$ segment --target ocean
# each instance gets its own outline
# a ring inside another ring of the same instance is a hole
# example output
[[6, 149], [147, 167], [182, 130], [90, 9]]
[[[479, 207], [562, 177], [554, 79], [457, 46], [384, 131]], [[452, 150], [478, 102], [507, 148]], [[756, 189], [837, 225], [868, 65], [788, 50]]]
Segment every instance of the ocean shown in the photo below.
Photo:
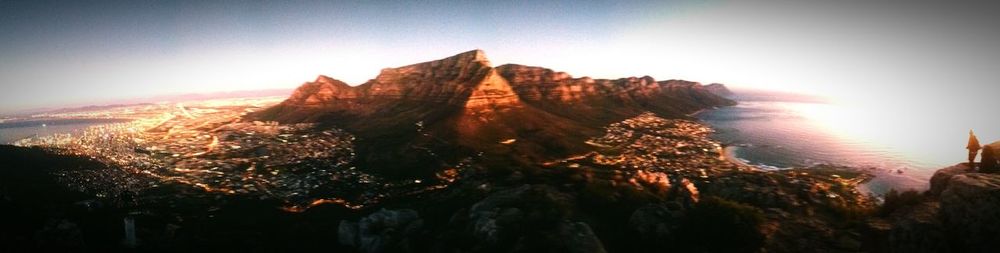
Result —
[[8, 122], [0, 123], [0, 144], [10, 144], [14, 142], [25, 138], [50, 136], [56, 134], [78, 133], [89, 127], [94, 126], [115, 123], [126, 122], [129, 120], [115, 119], [48, 119], [46, 120], [37, 120]]
[[[928, 188], [928, 180], [937, 169], [963, 162], [966, 154], [964, 149], [969, 129], [959, 123], [952, 126], [910, 124], [902, 127], [896, 122], [879, 122], [893, 120], [897, 117], [880, 117], [878, 109], [866, 108], [853, 108], [821, 99], [790, 94], [759, 92], [738, 92], [734, 98], [739, 105], [701, 112], [697, 117], [713, 126], [717, 131], [713, 137], [729, 147], [734, 157], [746, 163], [764, 169], [799, 168], [825, 164], [853, 167], [876, 175], [875, 179], [861, 186], [862, 190], [878, 195], [894, 188], [899, 190], [912, 189], [922, 190]], [[937, 135], [946, 138], [928, 138]]]

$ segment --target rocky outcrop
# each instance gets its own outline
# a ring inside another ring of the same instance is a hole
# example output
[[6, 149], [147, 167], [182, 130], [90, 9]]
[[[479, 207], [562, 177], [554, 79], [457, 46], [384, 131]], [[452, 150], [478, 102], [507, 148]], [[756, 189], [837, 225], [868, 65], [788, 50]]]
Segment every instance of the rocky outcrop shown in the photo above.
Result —
[[341, 221], [338, 228], [338, 242], [343, 245], [353, 247], [359, 251], [368, 253], [383, 252], [397, 252], [408, 250], [411, 242], [408, 241], [409, 237], [414, 234], [423, 226], [423, 222], [419, 217], [416, 211], [410, 209], [390, 210], [382, 209], [356, 222], [348, 221]]
[[547, 186], [539, 185], [524, 185], [519, 187], [496, 192], [471, 206], [467, 213], [458, 213], [459, 217], [453, 217], [453, 222], [466, 224], [467, 231], [475, 238], [477, 247], [474, 251], [531, 252], [540, 249], [560, 249], [566, 252], [591, 253], [606, 252], [601, 242], [587, 223], [570, 220], [565, 212], [569, 208], [572, 197]]
[[969, 173], [973, 171], [966, 165], [962, 164], [957, 165], [941, 169], [935, 172], [930, 181], [930, 192], [934, 195], [940, 195], [947, 187], [950, 181], [954, 176]]
[[583, 222], [560, 222], [556, 230], [557, 238], [560, 238], [565, 250], [572, 253], [605, 253], [606, 251], [601, 242], [591, 229], [589, 225]]
[[955, 242], [956, 250], [968, 252], [994, 252], [1000, 248], [1000, 175], [976, 173], [968, 173], [951, 177], [946, 188], [940, 194], [941, 207], [940, 216], [945, 229]]
[[944, 252], [948, 251], [947, 238], [944, 230], [939, 219], [938, 220], [940, 204], [937, 202], [925, 202], [904, 211], [892, 225], [889, 233], [888, 240], [889, 244], [887, 248], [895, 252]]
[[938, 170], [931, 179], [931, 186], [927, 199], [913, 206], [899, 208], [890, 218], [891, 229], [882, 232], [889, 234], [884, 245], [870, 248], [891, 252], [995, 252], [1000, 246], [1000, 175], [994, 174], [976, 173], [965, 164], [954, 166]]
[[657, 205], [651, 204], [640, 208], [633, 212], [629, 220], [629, 227], [635, 231], [642, 239], [647, 240], [652, 243], [663, 238], [672, 238], [680, 226], [684, 215], [684, 211], [682, 205], [671, 202], [661, 205]]

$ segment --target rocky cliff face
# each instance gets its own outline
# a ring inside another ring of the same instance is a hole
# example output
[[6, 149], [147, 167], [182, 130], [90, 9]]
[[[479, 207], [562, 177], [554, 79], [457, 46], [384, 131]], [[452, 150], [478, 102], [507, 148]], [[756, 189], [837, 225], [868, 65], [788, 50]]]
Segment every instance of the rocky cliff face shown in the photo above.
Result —
[[705, 108], [724, 105], [733, 105], [733, 102], [714, 94], [704, 86], [698, 83], [680, 80], [657, 81], [650, 76], [621, 78], [612, 80], [608, 79], [593, 79], [588, 77], [574, 78], [566, 73], [540, 67], [508, 64], [497, 67], [500, 74], [509, 81], [520, 98], [527, 103], [540, 108], [545, 108], [550, 112], [563, 116], [594, 120], [598, 122], [643, 111], [652, 111], [662, 115], [674, 116], [681, 115]]
[[357, 87], [352, 87], [340, 81], [324, 76], [318, 77], [315, 81], [306, 83], [299, 87], [288, 100], [257, 115], [259, 118], [284, 122], [320, 122], [324, 120], [323, 114], [336, 114], [340, 116], [368, 117], [405, 104], [423, 106], [431, 106], [443, 109], [452, 108], [488, 108], [517, 105], [519, 101], [509, 84], [491, 67], [482, 50], [474, 50], [443, 59], [394, 68], [384, 68], [377, 77]]
[[975, 173], [964, 164], [938, 170], [931, 179], [931, 189], [926, 193], [927, 197], [922, 202], [896, 211], [890, 219], [890, 223], [883, 225], [881, 230], [889, 235], [882, 246], [876, 247], [890, 252], [995, 252], [1000, 246], [1000, 175], [995, 174]]
[[401, 99], [452, 104], [463, 104], [475, 99], [472, 105], [479, 105], [483, 102], [493, 101], [487, 98], [508, 98], [498, 102], [508, 103], [516, 101], [510, 87], [504, 80], [497, 78], [495, 72], [481, 50], [474, 50], [440, 60], [427, 62], [396, 68], [383, 69], [381, 73], [374, 79], [357, 88], [366, 91], [371, 98]]
[[319, 114], [335, 111], [358, 115], [371, 114], [393, 106], [394, 102], [417, 102], [478, 109], [520, 105], [523, 100], [541, 109], [563, 115], [572, 113], [578, 115], [603, 111], [620, 116], [634, 116], [637, 112], [653, 110], [668, 116], [679, 116], [688, 112], [708, 107], [733, 104], [733, 102], [714, 94], [721, 85], [704, 86], [697, 83], [679, 80], [657, 81], [648, 76], [614, 79], [574, 78], [567, 73], [554, 71], [546, 68], [509, 64], [493, 68], [482, 50], [474, 50], [443, 59], [394, 68], [384, 68], [377, 77], [357, 87], [351, 87], [338, 80], [323, 76], [298, 88], [290, 98], [279, 105], [259, 114], [259, 118], [287, 122], [309, 122], [322, 120], [309, 114]]
[[940, 218], [945, 230], [951, 238], [956, 251], [981, 252], [995, 251], [1000, 248], [1000, 175], [976, 173], [969, 173], [955, 176], [950, 179], [947, 186], [942, 192], [940, 196], [941, 207], [940, 212]]
[[[543, 68], [509, 64], [494, 68], [481, 50], [474, 50], [442, 59], [395, 68], [386, 68], [374, 79], [355, 87], [325, 76], [304, 84], [287, 100], [276, 106], [248, 116], [252, 120], [278, 121], [284, 123], [317, 123], [343, 128], [359, 137], [358, 146], [361, 167], [380, 168], [392, 167], [394, 171], [409, 171], [415, 168], [439, 168], [450, 165], [471, 154], [517, 154], [515, 159], [537, 162], [582, 151], [587, 138], [600, 134], [604, 125], [638, 115], [648, 111], [670, 118], [681, 118], [697, 110], [735, 103], [713, 94], [700, 83], [677, 80], [657, 81], [648, 76], [613, 79], [573, 78], [568, 74]], [[517, 142], [505, 144], [501, 142], [512, 139]]]

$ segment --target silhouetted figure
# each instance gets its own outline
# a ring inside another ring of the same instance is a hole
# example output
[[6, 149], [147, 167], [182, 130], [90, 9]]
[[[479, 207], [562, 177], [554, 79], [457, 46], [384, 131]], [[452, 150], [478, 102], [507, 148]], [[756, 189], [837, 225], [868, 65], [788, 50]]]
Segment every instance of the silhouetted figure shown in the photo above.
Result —
[[971, 129], [969, 133], [969, 138], [967, 148], [969, 150], [968, 161], [969, 161], [968, 165], [971, 170], [975, 170], [975, 165], [974, 161], [980, 149], [980, 143], [975, 135]]
[[979, 172], [984, 173], [996, 173], [1000, 172], [1000, 168], [998, 168], [997, 161], [993, 148], [989, 146], [984, 146], [982, 151], [982, 155]]

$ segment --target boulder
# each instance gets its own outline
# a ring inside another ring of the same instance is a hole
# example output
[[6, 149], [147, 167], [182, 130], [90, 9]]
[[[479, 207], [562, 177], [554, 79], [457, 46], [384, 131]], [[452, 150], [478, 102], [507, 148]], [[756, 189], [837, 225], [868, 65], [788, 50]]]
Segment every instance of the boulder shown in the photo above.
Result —
[[996, 252], [1000, 247], [1000, 175], [973, 172], [966, 164], [959, 164], [954, 166], [938, 170], [931, 179], [930, 198], [914, 206], [898, 210], [892, 216], [892, 227], [888, 234], [887, 243], [869, 249], [886, 249], [890, 252]]
[[875, 218], [867, 221], [861, 228], [862, 236], [862, 250], [869, 252], [888, 252], [888, 244], [890, 243], [889, 236], [892, 231], [893, 225], [889, 220], [883, 219]]
[[557, 231], [566, 252], [575, 253], [602, 253], [606, 252], [601, 242], [593, 232], [589, 225], [583, 222], [561, 222]]
[[930, 181], [930, 190], [934, 196], [940, 195], [940, 194], [947, 186], [949, 181], [953, 176], [972, 172], [967, 164], [959, 164], [957, 165], [941, 169], [935, 172]]
[[416, 211], [410, 209], [390, 210], [382, 209], [356, 222], [348, 221], [341, 221], [338, 230], [338, 242], [344, 245], [353, 247], [362, 252], [372, 253], [377, 252], [397, 252], [404, 251], [409, 248], [409, 244], [408, 237], [415, 234], [422, 227], [423, 222]]
[[938, 202], [925, 202], [914, 207], [898, 217], [892, 227], [889, 237], [889, 243], [888, 248], [890, 252], [948, 252], [949, 250], [946, 235], [938, 218], [939, 206]]
[[466, 216], [452, 221], [466, 222], [466, 230], [476, 242], [472, 244], [477, 247], [471, 251], [488, 251], [534, 252], [540, 250], [556, 250], [570, 252], [605, 252], [603, 245], [588, 224], [571, 220], [568, 211], [573, 206], [573, 197], [546, 185], [524, 185], [519, 187], [498, 191], [471, 206]]
[[952, 176], [946, 187], [940, 194], [941, 207], [940, 216], [942, 223], [955, 245], [956, 251], [969, 252], [996, 252], [1000, 247], [1000, 175], [976, 173], [969, 173]]
[[677, 203], [671, 202], [667, 204], [656, 205], [652, 204], [641, 207], [633, 212], [629, 220], [629, 227], [635, 231], [643, 240], [656, 241], [661, 241], [665, 238], [672, 238], [671, 233], [677, 230], [683, 216], [683, 209], [681, 205]]
[[518, 201], [523, 193], [532, 188], [528, 185], [524, 185], [519, 187], [497, 192], [478, 202], [471, 207], [469, 213], [469, 219], [472, 223], [472, 234], [478, 239], [488, 244], [496, 243], [500, 241], [500, 232], [501, 228], [497, 224], [497, 220], [503, 218], [502, 220], [508, 222], [516, 222], [520, 220], [514, 218], [512, 213], [521, 213], [520, 209], [510, 207]]

